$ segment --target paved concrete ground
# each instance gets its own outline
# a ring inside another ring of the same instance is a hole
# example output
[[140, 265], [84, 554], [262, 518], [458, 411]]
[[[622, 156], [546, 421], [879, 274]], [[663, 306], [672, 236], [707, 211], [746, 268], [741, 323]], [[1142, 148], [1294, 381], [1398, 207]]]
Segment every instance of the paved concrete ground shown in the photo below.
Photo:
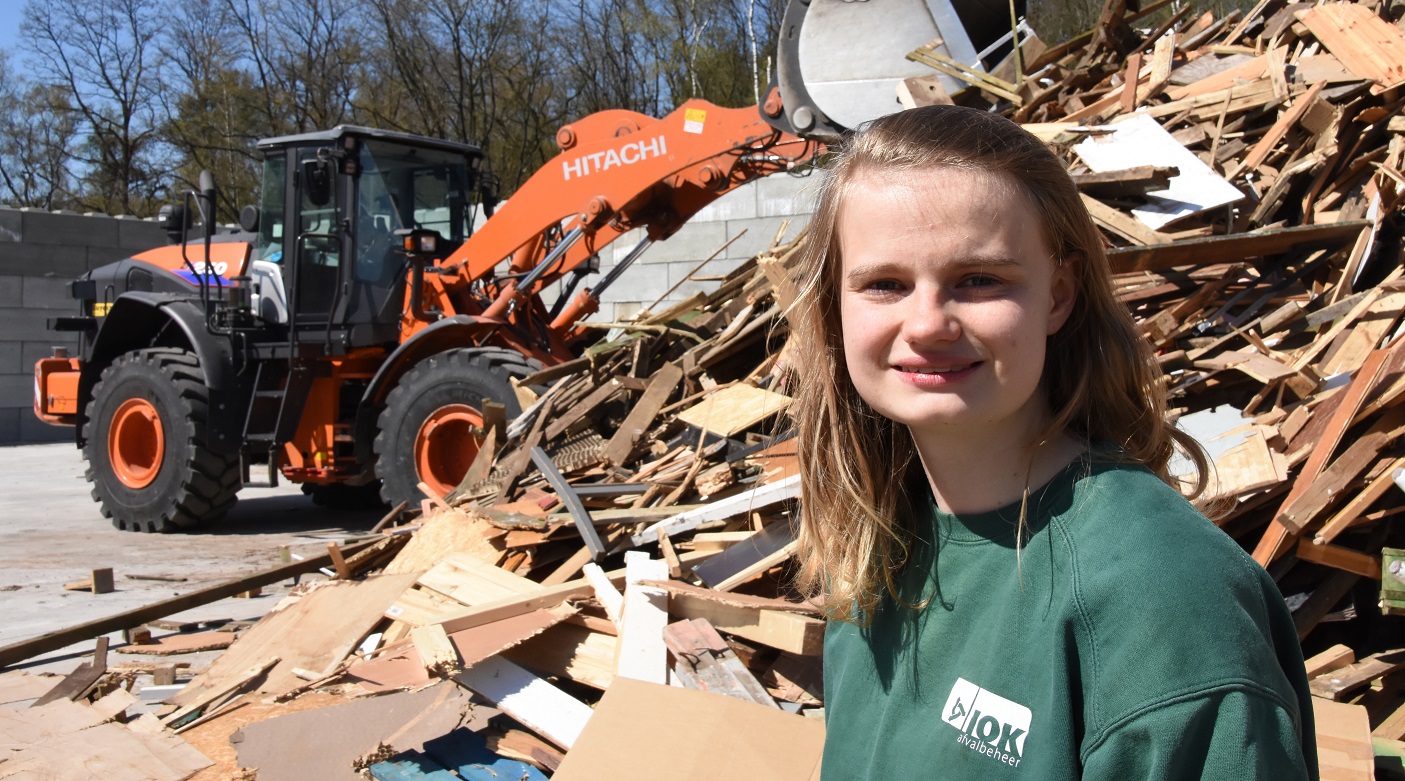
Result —
[[[223, 521], [190, 534], [146, 534], [118, 531], [102, 516], [83, 477], [84, 465], [80, 452], [69, 443], [0, 447], [0, 646], [122, 612], [278, 565], [280, 545], [311, 555], [325, 553], [326, 542], [367, 530], [384, 514], [380, 506], [354, 511], [335, 511], [317, 507], [294, 485], [244, 489], [236, 506]], [[255, 599], [226, 599], [173, 617], [187, 620], [250, 619], [262, 615], [286, 593], [292, 582], [284, 582]], [[93, 647], [93, 640], [41, 656], [16, 668], [70, 672]], [[102, 595], [65, 591], [62, 585], [87, 578], [93, 568], [112, 567], [117, 591]], [[186, 578], [180, 583], [133, 579], [132, 574]], [[110, 660], [120, 662], [126, 657], [117, 653]], [[114, 648], [121, 638], [112, 634]]]

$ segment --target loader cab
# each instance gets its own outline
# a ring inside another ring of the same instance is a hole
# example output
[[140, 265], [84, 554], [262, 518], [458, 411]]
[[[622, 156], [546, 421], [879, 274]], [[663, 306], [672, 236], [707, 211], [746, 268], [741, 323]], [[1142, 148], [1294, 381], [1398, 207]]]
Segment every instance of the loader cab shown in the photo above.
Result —
[[450, 253], [471, 235], [481, 153], [475, 146], [365, 128], [341, 126], [329, 131], [266, 140], [258, 144], [264, 159], [253, 273], [259, 281], [260, 299], [256, 307], [261, 317], [301, 329], [347, 328], [348, 347], [396, 341], [405, 297], [407, 259], [394, 237], [396, 229], [413, 228], [436, 230]]

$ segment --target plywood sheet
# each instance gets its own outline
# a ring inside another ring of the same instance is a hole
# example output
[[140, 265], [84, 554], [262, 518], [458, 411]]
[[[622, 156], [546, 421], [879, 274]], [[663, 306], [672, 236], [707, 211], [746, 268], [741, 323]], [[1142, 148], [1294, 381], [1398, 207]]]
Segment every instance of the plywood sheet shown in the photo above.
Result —
[[106, 781], [179, 781], [210, 765], [210, 761], [177, 735], [137, 731], [115, 723], [103, 723], [106, 717], [88, 706], [64, 700], [25, 710], [0, 709], [0, 742], [5, 748], [4, 761], [0, 765], [0, 779], [45, 779], [49, 781], [86, 781], [95, 777], [95, 770]]
[[450, 512], [440, 512], [429, 517], [405, 547], [385, 569], [385, 574], [419, 573], [429, 570], [446, 554], [452, 552], [468, 553], [495, 565], [503, 554], [488, 539], [489, 533], [496, 530], [483, 516], [460, 510]]
[[281, 659], [265, 676], [257, 691], [267, 694], [282, 694], [305, 683], [292, 672], [295, 667], [322, 673], [335, 666], [352, 651], [381, 619], [385, 611], [414, 581], [414, 574], [376, 576], [363, 581], [327, 581], [304, 593], [288, 598], [251, 628], [202, 674], [171, 698], [172, 703], [183, 706], [226, 687], [245, 674], [248, 669], [269, 658]]
[[723, 437], [730, 437], [771, 416], [788, 408], [792, 400], [785, 395], [743, 384], [738, 384], [724, 388], [709, 395], [700, 402], [679, 414], [678, 419]]
[[46, 693], [61, 681], [63, 677], [48, 675], [41, 676], [22, 671], [12, 671], [0, 676], [0, 705], [37, 699]]
[[1148, 165], [1177, 168], [1180, 173], [1171, 179], [1168, 189], [1147, 193], [1147, 205], [1132, 209], [1132, 214], [1145, 225], [1157, 230], [1180, 218], [1242, 199], [1244, 195], [1178, 142], [1152, 117], [1138, 114], [1107, 126], [1111, 133], [1086, 139], [1074, 147], [1075, 151], [1092, 172], [1100, 173]]

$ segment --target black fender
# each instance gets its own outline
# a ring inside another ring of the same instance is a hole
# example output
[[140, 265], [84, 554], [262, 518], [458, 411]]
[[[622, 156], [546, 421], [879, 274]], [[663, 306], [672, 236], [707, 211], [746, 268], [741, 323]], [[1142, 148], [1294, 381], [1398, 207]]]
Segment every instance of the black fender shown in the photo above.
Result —
[[[194, 353], [199, 360], [206, 385], [217, 395], [226, 395], [237, 387], [230, 339], [209, 332], [202, 307], [187, 298], [152, 292], [129, 292], [118, 296], [102, 321], [83, 362], [79, 383], [79, 410], [77, 424], [79, 444], [83, 445], [81, 431], [87, 418], [86, 411], [92, 399], [92, 390], [102, 373], [117, 357], [130, 351], [159, 346], [183, 347]], [[242, 423], [242, 415], [212, 413], [210, 419], [213, 430], [210, 440], [215, 449], [238, 449], [239, 432], [235, 429]]]
[[471, 315], [456, 315], [438, 321], [424, 328], [396, 348], [383, 362], [368, 384], [358, 405], [355, 435], [357, 461], [361, 463], [369, 463], [373, 455], [372, 450], [380, 408], [389, 392], [409, 369], [424, 359], [446, 350], [480, 344], [482, 335], [506, 324], [502, 320]]

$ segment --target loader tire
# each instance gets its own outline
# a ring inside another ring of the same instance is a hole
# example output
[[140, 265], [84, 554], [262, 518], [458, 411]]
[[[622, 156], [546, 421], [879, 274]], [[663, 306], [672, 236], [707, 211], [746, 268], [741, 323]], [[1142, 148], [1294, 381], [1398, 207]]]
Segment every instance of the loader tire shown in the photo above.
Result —
[[389, 394], [378, 420], [378, 433], [374, 441], [376, 475], [381, 481], [381, 497], [391, 507], [404, 500], [417, 507], [424, 496], [417, 484], [423, 481], [441, 496], [456, 488], [476, 456], [482, 441], [473, 430], [482, 426], [481, 404], [485, 398], [503, 405], [509, 420], [522, 412], [509, 378], [525, 376], [540, 367], [517, 352], [498, 348], [460, 348], [433, 355], [411, 368]]
[[145, 532], [173, 532], [220, 519], [234, 504], [241, 484], [237, 454], [224, 455], [212, 451], [207, 440], [211, 392], [207, 386], [197, 357], [188, 351], [172, 348], [154, 348], [125, 353], [103, 371], [96, 385], [84, 428], [86, 476], [102, 512], [118, 529]]

